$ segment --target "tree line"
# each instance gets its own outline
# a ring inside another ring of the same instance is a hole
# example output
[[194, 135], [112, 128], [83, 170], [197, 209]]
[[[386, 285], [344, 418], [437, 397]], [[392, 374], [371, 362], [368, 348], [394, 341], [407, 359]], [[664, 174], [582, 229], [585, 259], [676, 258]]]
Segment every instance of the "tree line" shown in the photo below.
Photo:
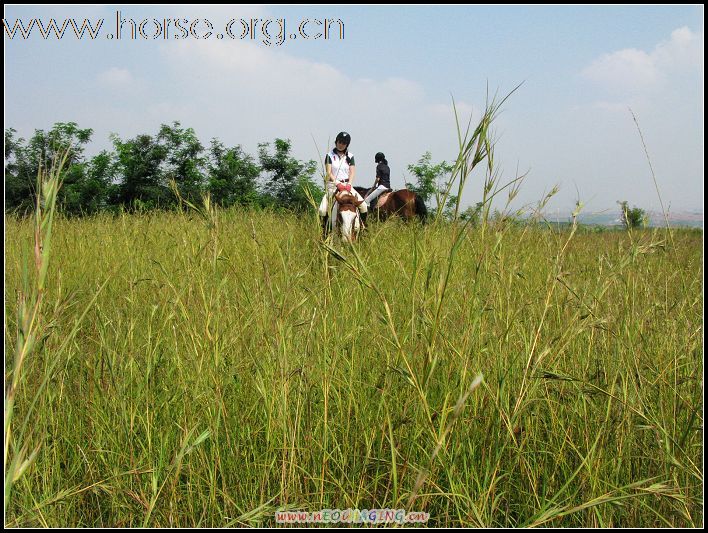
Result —
[[[66, 155], [57, 202], [59, 210], [69, 216], [94, 214], [103, 211], [169, 209], [181, 204], [171, 185], [176, 187], [181, 198], [197, 204], [206, 192], [213, 203], [222, 207], [272, 207], [303, 211], [310, 206], [309, 195], [318, 203], [324, 193], [319, 177], [315, 178], [318, 164], [314, 161], [300, 161], [291, 155], [291, 141], [277, 138], [273, 143], [259, 143], [257, 158], [246, 153], [241, 146], [227, 147], [217, 139], [212, 139], [209, 147], [203, 146], [192, 128], [183, 128], [179, 122], [161, 126], [156, 135], [141, 134], [125, 141], [115, 134], [111, 136], [112, 150], [104, 150], [90, 158], [85, 157], [84, 150], [91, 140], [93, 129], [81, 129], [75, 122], [56, 123], [49, 131], [36, 130], [30, 139], [18, 138], [16, 129], [5, 129], [5, 212], [24, 214], [33, 211], [36, 201], [36, 182], [40, 168], [47, 170], [60, 155]], [[445, 162], [433, 163], [430, 152], [426, 152], [417, 163], [407, 167], [416, 183], [406, 183], [407, 188], [417, 193], [429, 207], [432, 202], [439, 203], [444, 189], [450, 180], [453, 167]], [[446, 216], [455, 204], [456, 197], [451, 194], [445, 207]]]
[[[115, 134], [111, 136], [112, 150], [104, 150], [89, 159], [83, 153], [91, 138], [94, 130], [81, 128], [73, 122], [55, 124], [49, 131], [36, 130], [30, 139], [18, 138], [16, 129], [5, 129], [5, 212], [23, 215], [33, 211], [36, 203], [37, 176], [40, 169], [48, 170], [59, 156], [66, 154], [57, 201], [58, 210], [69, 216], [89, 215], [104, 211], [142, 211], [152, 209], [170, 209], [182, 204], [171, 186], [176, 186], [179, 197], [197, 205], [207, 192], [213, 204], [223, 207], [238, 206], [256, 208], [271, 207], [299, 211], [310, 208], [310, 195], [317, 205], [324, 193], [316, 161], [301, 161], [292, 156], [290, 140], [276, 138], [273, 143], [259, 143], [257, 157], [247, 154], [240, 145], [228, 147], [215, 138], [207, 148], [200, 142], [192, 128], [183, 128], [179, 122], [163, 124], [156, 135], [142, 134], [125, 141]], [[430, 152], [426, 152], [416, 163], [406, 166], [415, 183], [406, 183], [407, 188], [419, 195], [429, 208], [437, 209], [443, 201], [442, 214], [447, 219], [452, 219], [457, 198], [453, 193], [443, 200], [455, 168], [446, 162], [433, 163]], [[635, 207], [630, 209], [627, 201], [620, 202], [622, 223], [627, 229], [646, 225], [648, 218], [645, 210]], [[459, 218], [477, 220], [482, 216], [482, 203], [478, 202], [461, 213]]]
[[182, 198], [197, 204], [205, 193], [209, 194], [213, 203], [223, 207], [235, 206], [270, 207], [301, 210], [309, 206], [308, 194], [318, 202], [324, 191], [315, 176], [317, 165], [315, 161], [301, 161], [291, 155], [291, 141], [277, 138], [273, 143], [259, 143], [257, 157], [247, 154], [240, 145], [228, 147], [215, 138], [207, 148], [200, 142], [192, 128], [183, 128], [179, 122], [163, 124], [156, 135], [143, 134], [125, 140], [116, 135], [111, 136], [112, 148], [89, 158], [83, 154], [91, 139], [94, 130], [81, 128], [73, 122], [55, 124], [49, 131], [38, 130], [28, 139], [18, 138], [16, 129], [5, 129], [5, 211], [24, 215], [33, 210], [36, 203], [37, 176], [40, 169], [48, 170], [60, 155], [67, 154], [62, 173], [62, 184], [57, 200], [58, 208], [66, 215], [89, 215], [103, 211], [171, 209], [180, 203], [170, 186], [173, 182]]
[[[181, 203], [171, 186], [176, 186], [180, 197], [192, 203], [199, 203], [204, 194], [209, 193], [212, 203], [220, 206], [267, 207], [302, 210], [310, 207], [309, 196], [318, 204], [324, 192], [315, 161], [300, 161], [291, 155], [291, 141], [277, 138], [271, 143], [259, 143], [257, 157], [247, 154], [240, 145], [228, 147], [215, 138], [207, 148], [200, 142], [192, 128], [183, 128], [179, 122], [163, 124], [155, 135], [142, 134], [126, 141], [115, 134], [111, 135], [112, 148], [89, 158], [83, 153], [91, 140], [94, 130], [81, 128], [74, 122], [57, 123], [48, 131], [38, 130], [27, 140], [18, 137], [14, 128], [5, 129], [5, 211], [22, 215], [33, 211], [36, 203], [37, 176], [40, 169], [48, 170], [59, 156], [66, 154], [57, 201], [58, 210], [69, 216], [89, 215], [104, 211], [142, 211], [152, 209], [172, 209]], [[453, 167], [445, 162], [434, 163], [427, 151], [416, 164], [407, 167], [416, 183], [406, 183], [407, 187], [421, 196], [425, 203], [439, 202], [444, 188], [448, 183]], [[455, 204], [456, 196], [450, 196], [446, 212]]]

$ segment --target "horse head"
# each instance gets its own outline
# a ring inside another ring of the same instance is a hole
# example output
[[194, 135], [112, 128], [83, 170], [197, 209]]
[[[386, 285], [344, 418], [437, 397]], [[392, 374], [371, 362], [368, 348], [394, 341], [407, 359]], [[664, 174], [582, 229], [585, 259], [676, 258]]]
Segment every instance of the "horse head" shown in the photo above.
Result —
[[346, 208], [347, 209], [355, 209], [359, 207], [364, 200], [358, 200], [356, 196], [350, 192], [343, 190], [335, 193], [335, 198], [339, 205], [340, 209]]
[[358, 200], [356, 196], [346, 191], [338, 191], [335, 195], [335, 199], [338, 203], [338, 216], [343, 240], [350, 242], [356, 239], [360, 229], [360, 221], [358, 215], [358, 208], [361, 204], [363, 200]]

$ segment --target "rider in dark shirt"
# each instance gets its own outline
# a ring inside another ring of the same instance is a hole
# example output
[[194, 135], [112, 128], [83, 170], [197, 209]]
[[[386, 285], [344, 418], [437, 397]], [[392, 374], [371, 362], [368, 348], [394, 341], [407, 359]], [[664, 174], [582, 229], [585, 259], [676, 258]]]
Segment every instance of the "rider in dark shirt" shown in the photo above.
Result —
[[378, 163], [376, 169], [376, 181], [374, 186], [371, 191], [364, 200], [368, 205], [381, 194], [390, 188], [390, 169], [384, 154], [380, 152], [375, 155], [375, 162]]
[[376, 173], [376, 177], [378, 181], [378, 185], [381, 185], [387, 188], [390, 188], [390, 169], [385, 159], [377, 164]]

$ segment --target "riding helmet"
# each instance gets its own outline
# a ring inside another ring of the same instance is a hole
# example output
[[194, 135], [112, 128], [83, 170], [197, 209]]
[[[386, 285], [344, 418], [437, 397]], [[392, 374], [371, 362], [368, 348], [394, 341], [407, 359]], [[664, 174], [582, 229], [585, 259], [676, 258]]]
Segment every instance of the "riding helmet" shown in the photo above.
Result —
[[378, 163], [379, 163], [385, 160], [385, 156], [382, 152], [378, 152], [375, 156], [375, 162]]
[[351, 139], [350, 135], [346, 132], [341, 132], [337, 135], [335, 143], [336, 142], [341, 142], [349, 146]]

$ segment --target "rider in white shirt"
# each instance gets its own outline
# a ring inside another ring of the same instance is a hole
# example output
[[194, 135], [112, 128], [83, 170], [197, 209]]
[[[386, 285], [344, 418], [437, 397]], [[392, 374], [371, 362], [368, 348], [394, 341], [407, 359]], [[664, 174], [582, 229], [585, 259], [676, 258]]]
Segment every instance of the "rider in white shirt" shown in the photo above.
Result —
[[354, 156], [348, 150], [351, 139], [350, 135], [344, 131], [337, 135], [334, 149], [325, 157], [325, 168], [327, 176], [326, 191], [319, 208], [319, 214], [322, 218], [323, 235], [327, 232], [329, 213], [331, 209], [331, 218], [333, 228], [337, 219], [337, 203], [334, 199], [334, 195], [337, 191], [346, 189], [359, 200], [361, 200], [359, 207], [362, 222], [366, 221], [367, 204], [353, 187], [353, 182], [355, 174], [355, 165]]

